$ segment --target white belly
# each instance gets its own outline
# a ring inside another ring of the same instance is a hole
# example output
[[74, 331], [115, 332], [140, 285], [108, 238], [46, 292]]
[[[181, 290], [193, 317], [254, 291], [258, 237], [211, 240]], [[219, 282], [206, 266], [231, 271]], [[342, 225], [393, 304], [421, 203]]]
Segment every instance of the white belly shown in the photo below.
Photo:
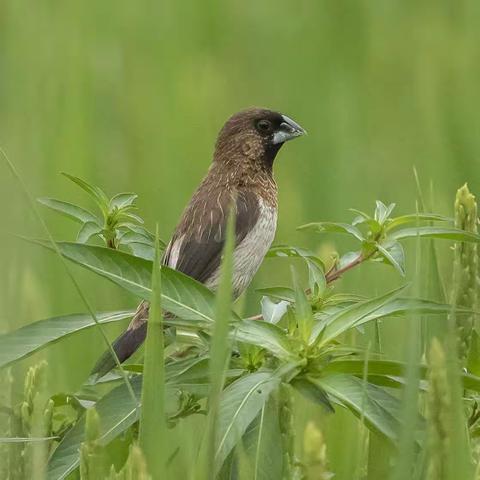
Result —
[[[277, 220], [277, 212], [276, 208], [266, 205], [260, 200], [260, 213], [257, 222], [254, 227], [245, 237], [239, 245], [235, 248], [233, 262], [233, 284], [232, 284], [235, 299], [247, 288], [262, 262], [273, 241], [275, 235]], [[219, 270], [207, 281], [207, 286], [213, 290], [217, 287], [219, 280]]]

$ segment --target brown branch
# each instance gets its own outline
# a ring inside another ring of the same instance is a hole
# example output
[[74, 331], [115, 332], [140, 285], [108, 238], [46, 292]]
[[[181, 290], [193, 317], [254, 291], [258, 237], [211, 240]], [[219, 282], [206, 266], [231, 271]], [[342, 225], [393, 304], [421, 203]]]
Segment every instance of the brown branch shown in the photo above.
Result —
[[329, 284], [338, 279], [346, 272], [350, 270], [364, 261], [370, 257], [364, 257], [362, 253], [358, 256], [354, 260], [343, 267], [337, 270], [334, 265], [327, 273], [325, 276], [326, 283]]

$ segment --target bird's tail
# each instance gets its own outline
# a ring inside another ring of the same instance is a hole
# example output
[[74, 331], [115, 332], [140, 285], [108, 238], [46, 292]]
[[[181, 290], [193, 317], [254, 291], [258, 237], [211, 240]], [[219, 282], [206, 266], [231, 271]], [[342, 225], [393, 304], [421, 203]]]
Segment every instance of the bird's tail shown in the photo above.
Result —
[[[112, 346], [119, 361], [121, 363], [128, 359], [142, 344], [146, 338], [147, 328], [147, 322], [149, 311], [149, 304], [144, 301], [139, 306], [133, 318], [126, 331], [121, 334], [114, 342]], [[92, 370], [91, 376], [99, 378], [106, 374], [116, 366], [116, 362], [109, 348], [99, 359]]]

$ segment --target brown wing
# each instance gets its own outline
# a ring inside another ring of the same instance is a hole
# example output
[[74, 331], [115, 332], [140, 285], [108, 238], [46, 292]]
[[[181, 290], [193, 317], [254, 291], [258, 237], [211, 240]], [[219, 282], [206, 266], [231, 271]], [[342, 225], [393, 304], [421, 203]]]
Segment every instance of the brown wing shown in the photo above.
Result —
[[[232, 195], [227, 191], [221, 191], [217, 193], [210, 191], [207, 195], [197, 194], [185, 211], [179, 224], [165, 252], [163, 263], [201, 282], [205, 283], [220, 266], [222, 253], [225, 240], [227, 218], [232, 199]], [[240, 243], [257, 222], [259, 215], [259, 206], [256, 194], [249, 191], [239, 191], [236, 196], [234, 203], [236, 214], [235, 230], [236, 246]]]

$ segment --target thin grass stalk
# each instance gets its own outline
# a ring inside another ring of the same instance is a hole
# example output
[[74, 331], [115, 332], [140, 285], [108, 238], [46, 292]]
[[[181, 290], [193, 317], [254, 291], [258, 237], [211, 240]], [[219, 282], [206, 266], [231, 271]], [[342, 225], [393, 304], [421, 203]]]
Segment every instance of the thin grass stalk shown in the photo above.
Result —
[[200, 446], [197, 478], [206, 480], [212, 478], [212, 470], [217, 471], [221, 466], [216, 464], [215, 440], [216, 420], [225, 379], [225, 375], [231, 351], [231, 343], [228, 338], [231, 316], [233, 260], [233, 256], [235, 237], [235, 214], [233, 208], [228, 217], [225, 243], [220, 275], [220, 282], [217, 291], [215, 309], [215, 323], [211, 342], [209, 372], [211, 390], [208, 401], [208, 412], [206, 429]]
[[368, 429], [365, 423], [365, 404], [367, 397], [368, 373], [369, 360], [371, 344], [369, 341], [364, 356], [364, 362], [362, 378], [362, 389], [361, 410], [358, 440], [357, 452], [356, 473], [355, 478], [361, 479], [365, 477], [368, 471], [368, 459], [369, 437]]
[[[418, 429], [418, 401], [419, 383], [420, 379], [418, 366], [421, 354], [420, 349], [421, 338], [419, 338], [420, 322], [420, 316], [411, 314], [407, 318], [407, 327], [406, 332], [407, 344], [405, 354], [406, 366], [406, 384], [402, 394], [402, 400], [403, 408], [401, 413], [402, 427], [399, 433], [399, 440], [397, 457], [390, 476], [390, 480], [403, 480], [406, 478], [411, 478], [416, 462], [415, 453], [416, 432]], [[413, 289], [417, 295], [420, 288], [420, 279], [422, 259], [421, 254], [420, 237], [416, 238], [416, 252], [415, 275], [416, 282]]]
[[148, 470], [153, 477], [165, 479], [166, 471], [166, 438], [165, 405], [164, 341], [161, 305], [161, 262], [158, 239], [159, 233], [157, 224], [155, 242], [155, 257], [152, 270], [152, 286], [146, 342], [142, 389], [142, 409], [140, 421], [140, 446], [144, 453]]

